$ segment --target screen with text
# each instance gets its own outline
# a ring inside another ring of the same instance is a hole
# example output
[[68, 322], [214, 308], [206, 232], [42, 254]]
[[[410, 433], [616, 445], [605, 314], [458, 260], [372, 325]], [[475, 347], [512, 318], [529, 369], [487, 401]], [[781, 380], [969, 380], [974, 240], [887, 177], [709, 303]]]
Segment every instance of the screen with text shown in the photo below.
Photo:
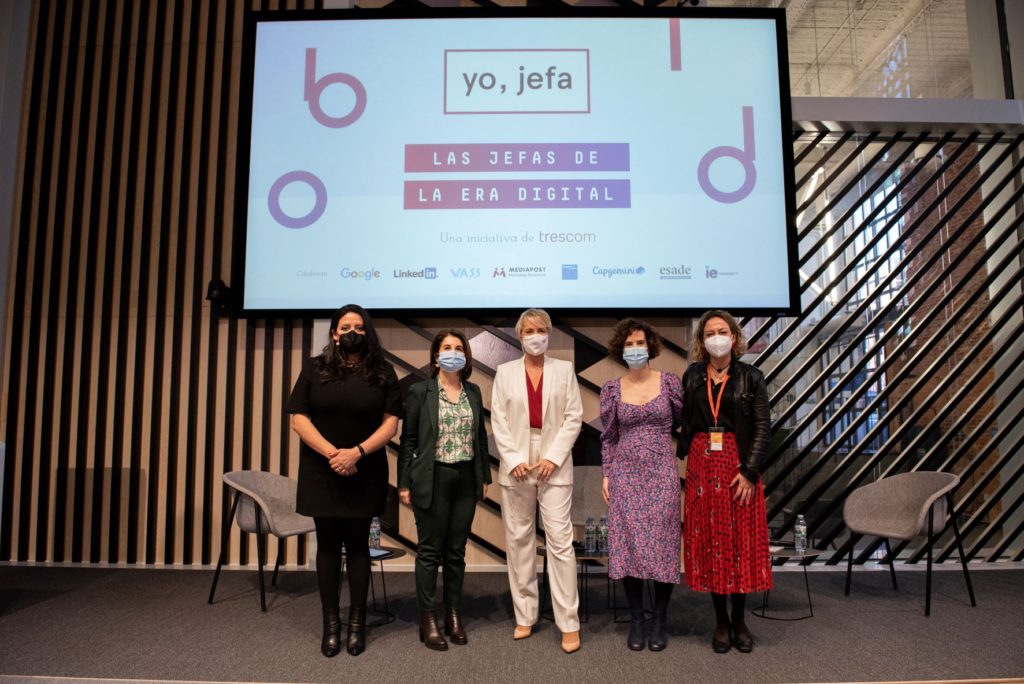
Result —
[[242, 113], [249, 163], [243, 174], [244, 308], [249, 311], [326, 311], [350, 301], [378, 310], [518, 309], [530, 306], [593, 311], [736, 309], [767, 313], [792, 311], [792, 207], [787, 205], [790, 121], [776, 18], [738, 17], [571, 17], [374, 19], [257, 21], [253, 46], [251, 108]]

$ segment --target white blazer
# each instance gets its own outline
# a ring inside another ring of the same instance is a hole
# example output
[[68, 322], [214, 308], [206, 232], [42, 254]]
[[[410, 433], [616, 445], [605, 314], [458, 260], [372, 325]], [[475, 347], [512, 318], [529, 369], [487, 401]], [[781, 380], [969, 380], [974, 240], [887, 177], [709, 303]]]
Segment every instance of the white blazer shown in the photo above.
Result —
[[[551, 461], [557, 467], [547, 482], [558, 485], [572, 485], [573, 479], [572, 448], [581, 429], [583, 411], [576, 374], [572, 362], [545, 357], [542, 392], [542, 436], [540, 458]], [[530, 428], [526, 373], [524, 357], [498, 366], [492, 388], [491, 411], [491, 427], [500, 458], [498, 480], [500, 485], [512, 485], [516, 483], [509, 472], [518, 465], [529, 462]]]

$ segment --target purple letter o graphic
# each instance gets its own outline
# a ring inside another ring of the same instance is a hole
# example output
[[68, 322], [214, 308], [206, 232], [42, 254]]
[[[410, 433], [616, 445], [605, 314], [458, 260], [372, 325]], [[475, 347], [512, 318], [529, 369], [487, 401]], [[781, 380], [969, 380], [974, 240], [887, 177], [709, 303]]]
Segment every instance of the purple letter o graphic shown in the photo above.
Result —
[[[283, 174], [271, 187], [268, 198], [268, 207], [271, 215], [278, 223], [287, 228], [298, 229], [308, 227], [317, 221], [325, 211], [327, 202], [327, 191], [322, 181], [315, 175], [306, 171], [294, 171]], [[280, 206], [280, 195], [284, 188], [292, 182], [304, 182], [312, 188], [315, 196], [315, 202], [312, 209], [307, 215], [299, 217], [292, 217], [284, 213]]]

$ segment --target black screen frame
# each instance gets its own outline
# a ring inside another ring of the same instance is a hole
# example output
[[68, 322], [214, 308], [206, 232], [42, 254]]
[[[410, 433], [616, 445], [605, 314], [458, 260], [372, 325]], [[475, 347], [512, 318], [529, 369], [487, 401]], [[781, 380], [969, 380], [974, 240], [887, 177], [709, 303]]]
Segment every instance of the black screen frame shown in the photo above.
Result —
[[[249, 11], [245, 12], [238, 109], [231, 275], [236, 313], [239, 317], [267, 320], [329, 318], [335, 309], [304, 308], [274, 309], [245, 308], [245, 262], [248, 221], [249, 167], [257, 26], [263, 22], [411, 19], [477, 18], [482, 19], [520, 18], [713, 18], [774, 20], [776, 35], [784, 189], [785, 201], [789, 302], [785, 307], [733, 307], [729, 310], [736, 315], [770, 317], [800, 315], [794, 157], [791, 142], [793, 131], [785, 9], [692, 7], [650, 8], [635, 7], [580, 8], [568, 6], [561, 8], [515, 8], [494, 7], [474, 8], [426, 8], [422, 11], [375, 9]], [[685, 307], [545, 307], [554, 317], [612, 316], [694, 317], [715, 306], [705, 308]], [[370, 311], [376, 316], [393, 317], [425, 316], [436, 317], [504, 317], [516, 315], [524, 308], [444, 307], [418, 308], [375, 308]]]

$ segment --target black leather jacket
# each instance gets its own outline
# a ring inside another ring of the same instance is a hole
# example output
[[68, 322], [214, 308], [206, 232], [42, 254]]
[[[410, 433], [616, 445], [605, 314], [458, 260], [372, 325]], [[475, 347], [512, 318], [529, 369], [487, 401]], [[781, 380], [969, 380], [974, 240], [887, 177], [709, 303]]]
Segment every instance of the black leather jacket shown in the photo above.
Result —
[[[769, 403], [766, 381], [762, 372], [753, 366], [734, 359], [729, 383], [735, 382], [735, 391], [727, 395], [723, 410], [729, 411], [736, 425], [736, 437], [740, 453], [740, 472], [749, 480], [756, 483], [760, 477], [762, 467], [767, 457], [771, 433]], [[684, 402], [682, 426], [676, 455], [683, 460], [687, 457], [695, 425], [699, 422], [697, 404], [705, 391], [707, 379], [706, 363], [691, 363], [684, 374], [682, 380]]]

